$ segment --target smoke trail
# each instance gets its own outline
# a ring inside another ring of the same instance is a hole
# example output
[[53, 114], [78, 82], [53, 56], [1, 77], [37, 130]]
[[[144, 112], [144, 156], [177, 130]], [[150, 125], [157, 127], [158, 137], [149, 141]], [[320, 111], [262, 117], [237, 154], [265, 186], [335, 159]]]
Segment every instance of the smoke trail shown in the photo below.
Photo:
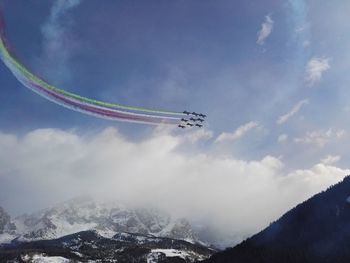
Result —
[[53, 102], [70, 109], [104, 119], [151, 124], [160, 124], [160, 123], [177, 125], [181, 121], [180, 116], [184, 116], [184, 113], [168, 111], [149, 109], [138, 107], [127, 106], [100, 101], [80, 96], [55, 87], [49, 84], [32, 73], [13, 56], [7, 47], [7, 40], [5, 36], [5, 24], [3, 18], [0, 12], [0, 58], [18, 80], [25, 86], [34, 92], [47, 99]]
[[310, 25], [307, 20], [308, 10], [308, 8], [304, 0], [290, 0], [289, 2], [292, 12], [292, 27], [294, 27], [294, 32], [295, 32], [294, 36], [298, 46], [298, 53], [300, 57], [300, 61], [297, 62], [304, 63], [305, 61], [305, 47], [306, 47], [305, 43], [309, 44], [310, 36]]

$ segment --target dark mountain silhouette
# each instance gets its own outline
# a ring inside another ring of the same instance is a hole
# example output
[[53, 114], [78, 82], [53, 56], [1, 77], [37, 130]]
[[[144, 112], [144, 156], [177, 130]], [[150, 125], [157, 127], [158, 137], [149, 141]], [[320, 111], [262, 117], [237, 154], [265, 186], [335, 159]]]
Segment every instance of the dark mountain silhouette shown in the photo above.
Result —
[[208, 263], [288, 263], [350, 263], [350, 175], [343, 180], [343, 181], [316, 195], [289, 211], [278, 220], [264, 230], [231, 249], [215, 254], [209, 259], [203, 262]]
[[114, 262], [129, 263], [133, 262], [138, 263], [157, 263], [188, 263], [207, 258], [215, 251], [198, 244], [193, 244], [182, 240], [131, 233], [118, 233], [111, 238], [102, 237], [96, 230], [90, 230], [68, 235], [57, 239], [47, 240], [42, 240], [27, 242], [23, 242], [15, 240], [8, 244], [0, 245], [0, 262], [57, 262], [55, 261], [48, 261], [59, 257], [64, 260], [60, 262], [89, 262]]

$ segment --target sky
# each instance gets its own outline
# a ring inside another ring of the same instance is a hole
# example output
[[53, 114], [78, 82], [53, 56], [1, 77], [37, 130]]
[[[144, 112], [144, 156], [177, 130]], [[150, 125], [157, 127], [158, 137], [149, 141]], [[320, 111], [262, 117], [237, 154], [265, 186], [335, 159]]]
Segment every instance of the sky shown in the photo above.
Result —
[[350, 111], [349, 67], [350, 63], [348, 48], [350, 44], [348, 12], [350, 5], [347, 1], [305, 0], [284, 0], [214, 1], [200, 0], [156, 1], [68, 0], [64, 1], [4, 0], [0, 4], [6, 23], [6, 34], [18, 59], [40, 77], [62, 89], [95, 99], [128, 105], [176, 111], [188, 110], [202, 112], [208, 115], [204, 128], [191, 130], [102, 120], [64, 108], [38, 96], [20, 84], [6, 67], [0, 62], [0, 204], [13, 215], [34, 211], [81, 194], [95, 194], [146, 205], [157, 205], [174, 213], [212, 226], [223, 240], [241, 239], [261, 229], [297, 204], [340, 180], [349, 173], [347, 146], [350, 141], [348, 116]]

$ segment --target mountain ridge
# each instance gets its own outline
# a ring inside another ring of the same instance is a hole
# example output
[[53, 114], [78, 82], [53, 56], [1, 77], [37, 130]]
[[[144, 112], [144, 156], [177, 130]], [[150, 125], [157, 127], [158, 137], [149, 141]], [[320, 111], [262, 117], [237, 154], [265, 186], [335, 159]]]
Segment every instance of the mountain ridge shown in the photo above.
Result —
[[317, 194], [293, 208], [260, 232], [256, 234], [234, 247], [218, 253], [208, 259], [203, 263], [254, 263], [283, 262], [287, 263], [292, 262], [318, 263], [329, 262], [350, 262], [350, 249], [347, 248], [350, 241], [350, 176], [347, 176], [340, 182]]
[[4, 232], [0, 232], [0, 241], [7, 242], [15, 238], [25, 241], [29, 241], [47, 239], [54, 239], [81, 231], [92, 230], [97, 230], [110, 236], [120, 232], [125, 232], [143, 234], [148, 234], [161, 237], [167, 237], [177, 239], [186, 240], [193, 243], [206, 243], [198, 238], [189, 221], [183, 218], [173, 218], [165, 212], [154, 208], [131, 208], [120, 202], [98, 202], [88, 197], [80, 198], [80, 197], [31, 214], [25, 214], [17, 217], [11, 220], [8, 214], [4, 212], [2, 217], [7, 226], [11, 225], [13, 230], [9, 231], [9, 227], [5, 228], [5, 223], [3, 223]]
[[[76, 233], [55, 239], [24, 242], [16, 239], [9, 244], [0, 245], [0, 262], [57, 262], [55, 261], [47, 261], [59, 258], [62, 260], [58, 262], [123, 262], [127, 263], [134, 262], [161, 263], [169, 263], [173, 262], [184, 263], [189, 263], [205, 259], [216, 251], [198, 244], [193, 244], [185, 241], [162, 237], [156, 237], [149, 235], [145, 235], [129, 233], [118, 233], [110, 238], [105, 237], [95, 230], [89, 230]], [[39, 258], [43, 261], [34, 261]]]

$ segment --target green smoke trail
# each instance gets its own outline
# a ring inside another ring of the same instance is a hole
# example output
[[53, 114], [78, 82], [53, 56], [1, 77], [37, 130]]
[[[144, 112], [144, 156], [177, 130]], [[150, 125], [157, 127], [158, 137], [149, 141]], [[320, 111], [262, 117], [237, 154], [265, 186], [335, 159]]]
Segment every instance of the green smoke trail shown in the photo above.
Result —
[[0, 41], [0, 50], [5, 59], [10, 61], [23, 75], [32, 81], [49, 90], [79, 101], [83, 103], [86, 103], [98, 106], [111, 108], [114, 109], [129, 110], [137, 112], [150, 113], [162, 114], [169, 115], [175, 115], [180, 116], [185, 114], [179, 112], [150, 109], [139, 107], [128, 106], [112, 103], [105, 102], [80, 96], [76, 94], [60, 89], [49, 84], [35, 75], [26, 68], [11, 55], [6, 47], [6, 46], [2, 39]]

